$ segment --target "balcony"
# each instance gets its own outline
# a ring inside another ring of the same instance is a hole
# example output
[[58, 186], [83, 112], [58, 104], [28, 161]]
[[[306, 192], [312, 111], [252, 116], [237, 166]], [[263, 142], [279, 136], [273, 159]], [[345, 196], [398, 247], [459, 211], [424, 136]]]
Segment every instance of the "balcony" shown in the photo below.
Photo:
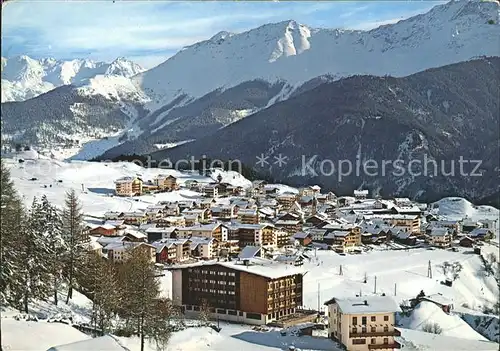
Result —
[[369, 332], [369, 331], [362, 333], [364, 332], [358, 332], [356, 333], [350, 332], [349, 335], [350, 338], [357, 338], [361, 337], [365, 338], [370, 337], [374, 337], [397, 336], [401, 336], [401, 332], [395, 329], [394, 330], [385, 332]]
[[397, 342], [392, 342], [394, 343], [386, 344], [369, 344], [368, 347], [369, 350], [388, 349], [400, 349], [401, 347], [399, 343]]

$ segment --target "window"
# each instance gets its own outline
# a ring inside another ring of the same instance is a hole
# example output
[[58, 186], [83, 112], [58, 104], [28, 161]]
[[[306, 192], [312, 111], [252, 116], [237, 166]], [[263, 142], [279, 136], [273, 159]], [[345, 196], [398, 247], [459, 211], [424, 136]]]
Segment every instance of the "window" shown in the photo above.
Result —
[[357, 328], [355, 327], [352, 328], [352, 333], [357, 333]]
[[384, 332], [388, 332], [389, 330], [388, 326], [384, 326]]
[[372, 326], [371, 328], [371, 332], [376, 332], [376, 327]]
[[376, 320], [376, 316], [371, 316], [371, 322], [375, 322]]
[[389, 321], [389, 316], [384, 316], [384, 321]]
[[386, 345], [389, 343], [388, 338], [384, 338], [383, 340], [383, 344], [387, 344]]
[[252, 313], [247, 313], [246, 316], [249, 319], [261, 320], [261, 316], [260, 314]]
[[371, 344], [376, 344], [376, 339], [374, 338], [371, 339]]
[[366, 326], [363, 326], [362, 329], [362, 333], [366, 333], [367, 331], [367, 330]]
[[367, 317], [362, 317], [362, 325], [366, 325], [367, 321]]
[[366, 343], [366, 340], [364, 339], [354, 339], [352, 342], [352, 344], [357, 344], [355, 345], [364, 344]]
[[357, 325], [357, 317], [353, 317], [352, 319], [352, 323], [353, 325]]
[[228, 315], [232, 315], [236, 316], [237, 314], [237, 312], [233, 310], [228, 310], [227, 313]]

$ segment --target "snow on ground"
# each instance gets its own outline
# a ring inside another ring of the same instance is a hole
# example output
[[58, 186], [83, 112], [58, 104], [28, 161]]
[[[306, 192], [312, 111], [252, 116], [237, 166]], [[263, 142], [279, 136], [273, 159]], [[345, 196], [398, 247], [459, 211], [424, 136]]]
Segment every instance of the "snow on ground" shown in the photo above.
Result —
[[500, 210], [494, 207], [486, 205], [477, 206], [463, 198], [457, 197], [446, 197], [432, 204], [433, 212], [438, 215], [451, 220], [460, 220], [466, 217], [471, 220], [478, 221], [486, 219], [489, 220], [497, 221], [497, 232], [498, 230], [498, 220], [500, 217]]
[[472, 340], [428, 333], [410, 329], [398, 328], [401, 332], [401, 337], [396, 337], [397, 341], [401, 343], [404, 349], [410, 351], [489, 351], [498, 350], [499, 345], [496, 343], [478, 340]]
[[402, 318], [399, 322], [399, 325], [408, 329], [426, 331], [422, 329], [429, 323], [437, 323], [442, 329], [441, 335], [450, 336], [467, 339], [478, 340], [487, 340], [473, 329], [458, 315], [453, 313], [449, 314], [445, 313], [441, 308], [432, 302], [422, 301], [415, 307], [410, 316]]
[[2, 318], [2, 349], [5, 351], [44, 351], [54, 346], [90, 339], [90, 337], [69, 325], [61, 323], [53, 323], [18, 320], [7, 318]]
[[[27, 206], [30, 205], [34, 196], [41, 197], [44, 193], [49, 200], [57, 205], [62, 206], [64, 202], [64, 193], [73, 188], [77, 191], [85, 213], [92, 215], [101, 215], [107, 211], [132, 211], [142, 209], [159, 201], [178, 201], [199, 198], [201, 194], [188, 190], [182, 190], [130, 198], [111, 196], [114, 192], [114, 180], [124, 176], [138, 176], [147, 181], [159, 174], [164, 174], [176, 176], [180, 184], [188, 180], [196, 180], [201, 183], [213, 182], [214, 179], [196, 174], [189, 174], [170, 169], [144, 168], [132, 163], [125, 162], [117, 163], [104, 163], [80, 161], [72, 161], [64, 162], [42, 157], [37, 160], [37, 155], [33, 154], [28, 157], [24, 153], [17, 158], [23, 158], [26, 162], [18, 164], [17, 159], [5, 159], [5, 163], [9, 168], [16, 187], [22, 196]], [[251, 183], [238, 173], [219, 170], [211, 176], [215, 178], [222, 173], [223, 181], [236, 185], [247, 186]]]
[[268, 184], [264, 187], [267, 189], [277, 189], [277, 190], [279, 194], [288, 193], [292, 193], [296, 194], [299, 192], [298, 189], [287, 185], [279, 184]]
[[[304, 306], [316, 309], [318, 301], [318, 289], [320, 293], [320, 301], [323, 302], [335, 296], [353, 296], [360, 293], [367, 295], [374, 293], [376, 276], [377, 294], [384, 293], [393, 296], [396, 287], [396, 299], [401, 302], [413, 298], [422, 290], [428, 295], [436, 293], [441, 293], [446, 297], [453, 300], [455, 306], [459, 306], [466, 302], [470, 308], [481, 310], [485, 306], [491, 307], [497, 299], [499, 291], [495, 278], [484, 271], [483, 264], [479, 256], [474, 254], [468, 249], [461, 249], [457, 252], [445, 250], [412, 249], [407, 251], [403, 250], [374, 250], [363, 254], [342, 256], [330, 251], [306, 251], [312, 262], [305, 262], [303, 269], [309, 272], [304, 277]], [[452, 262], [459, 261], [463, 267], [459, 277], [450, 288], [440, 283], [446, 278], [441, 267], [444, 261]], [[432, 278], [427, 277], [428, 264], [430, 260], [432, 268]], [[367, 284], [363, 283], [365, 272], [367, 276]], [[340, 271], [341, 265], [343, 275], [339, 275]]]

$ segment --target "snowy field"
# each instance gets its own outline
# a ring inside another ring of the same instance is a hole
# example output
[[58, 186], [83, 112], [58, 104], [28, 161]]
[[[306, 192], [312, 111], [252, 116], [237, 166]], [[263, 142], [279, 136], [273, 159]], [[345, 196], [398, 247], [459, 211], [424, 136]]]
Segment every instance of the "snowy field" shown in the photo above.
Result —
[[[16, 158], [4, 159], [11, 172], [12, 178], [26, 205], [30, 205], [34, 196], [40, 197], [45, 194], [52, 203], [63, 206], [65, 192], [71, 189], [76, 190], [82, 203], [84, 212], [91, 215], [101, 215], [107, 211], [132, 211], [142, 209], [159, 201], [179, 201], [199, 198], [201, 194], [188, 190], [184, 190], [130, 198], [113, 196], [115, 187], [114, 180], [124, 176], [140, 176], [144, 181], [151, 180], [158, 174], [164, 174], [176, 176], [181, 184], [188, 180], [196, 180], [201, 183], [213, 182], [217, 178], [218, 174], [222, 174], [222, 181], [233, 185], [247, 187], [252, 183], [236, 172], [214, 172], [212, 178], [166, 169], [143, 168], [135, 164], [126, 162], [118, 163], [95, 163], [84, 161], [70, 161], [64, 162], [39, 156], [34, 152], [20, 153]], [[19, 158], [23, 159], [25, 163], [18, 163]]]

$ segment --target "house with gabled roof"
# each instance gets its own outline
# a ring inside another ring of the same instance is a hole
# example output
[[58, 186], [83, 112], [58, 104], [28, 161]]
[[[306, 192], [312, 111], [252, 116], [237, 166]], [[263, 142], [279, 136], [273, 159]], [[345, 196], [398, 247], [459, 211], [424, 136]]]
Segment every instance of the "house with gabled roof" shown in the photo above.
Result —
[[400, 344], [394, 339], [402, 334], [395, 328], [396, 322], [396, 313], [401, 312], [401, 309], [396, 301], [392, 297], [386, 296], [361, 296], [359, 297], [333, 298], [325, 302], [328, 309], [328, 318], [329, 322], [328, 333], [330, 338], [341, 343], [348, 351], [391, 350], [401, 349]]

